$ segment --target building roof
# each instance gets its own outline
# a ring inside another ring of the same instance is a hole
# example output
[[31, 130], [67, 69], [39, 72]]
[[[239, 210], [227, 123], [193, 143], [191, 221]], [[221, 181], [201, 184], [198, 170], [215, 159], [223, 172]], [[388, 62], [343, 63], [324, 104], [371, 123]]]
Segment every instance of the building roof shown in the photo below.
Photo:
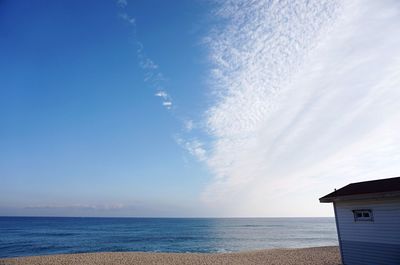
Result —
[[387, 197], [400, 196], [400, 177], [394, 177], [396, 178], [391, 178], [375, 180], [355, 183], [352, 183], [325, 196], [319, 199], [321, 203], [332, 202], [342, 200], [353, 200], [357, 199], [378, 198]]

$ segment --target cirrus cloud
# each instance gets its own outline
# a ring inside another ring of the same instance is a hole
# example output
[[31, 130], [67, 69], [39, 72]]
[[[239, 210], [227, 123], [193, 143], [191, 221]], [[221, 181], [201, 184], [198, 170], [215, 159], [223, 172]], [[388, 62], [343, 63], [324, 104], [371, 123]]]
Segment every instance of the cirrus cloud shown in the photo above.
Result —
[[359, 180], [400, 175], [400, 104], [400, 7], [397, 1], [353, 1], [349, 2], [331, 1], [227, 1], [219, 4], [214, 13], [222, 19], [222, 26], [215, 28], [207, 38], [211, 61], [215, 64], [212, 72], [213, 92], [217, 97], [216, 103], [207, 110], [207, 128], [214, 140], [206, 162], [215, 177], [204, 192], [202, 199], [212, 207], [226, 209], [219, 214], [234, 216], [282, 216], [331, 215], [331, 209], [319, 205], [318, 197], [342, 185]]

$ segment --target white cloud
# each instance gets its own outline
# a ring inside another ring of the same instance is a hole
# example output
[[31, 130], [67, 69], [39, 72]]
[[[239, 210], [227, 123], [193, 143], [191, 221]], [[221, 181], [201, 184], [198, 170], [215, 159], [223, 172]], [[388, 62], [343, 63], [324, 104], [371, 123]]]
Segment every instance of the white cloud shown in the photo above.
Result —
[[155, 95], [155, 96], [160, 97], [164, 99], [167, 99], [168, 98], [168, 94], [164, 91], [158, 91]]
[[139, 66], [143, 69], [144, 73], [144, 81], [149, 84], [150, 87], [156, 90], [155, 96], [159, 97], [163, 99], [162, 104], [167, 110], [171, 109], [173, 104], [171, 96], [166, 92], [165, 88], [165, 83], [166, 79], [160, 70], [158, 64], [157, 64], [145, 54], [143, 45], [141, 42], [137, 42], [138, 50], [137, 48], [137, 53], [139, 61]]
[[132, 16], [131, 18], [127, 13], [122, 13], [118, 16], [120, 16], [120, 18], [129, 23], [133, 25], [135, 25], [135, 20]]
[[143, 69], [150, 70], [154, 70], [158, 68], [158, 65], [154, 63], [151, 59], [147, 58], [143, 58], [140, 63], [140, 65]]
[[189, 200], [188, 201], [164, 200], [159, 200], [136, 200], [128, 201], [124, 204], [120, 203], [106, 204], [66, 204], [56, 203], [49, 205], [33, 205], [25, 207], [21, 206], [4, 206], [0, 205], [0, 214], [7, 216], [75, 216], [79, 216], [83, 217], [87, 216], [94, 217], [115, 216], [122, 217], [141, 217], [145, 216], [150, 217], [183, 217], [204, 215], [204, 208], [198, 207], [193, 208], [193, 201]]
[[[168, 110], [172, 109], [173, 103], [171, 98], [169, 94], [165, 90], [165, 82], [166, 80], [159, 68], [159, 65], [154, 62], [150, 57], [145, 54], [144, 46], [140, 41], [136, 40], [137, 49], [136, 50], [140, 68], [144, 71], [144, 81], [152, 88], [157, 91], [155, 96], [163, 98], [162, 105]], [[136, 38], [136, 22], [135, 18], [131, 17], [127, 13], [123, 13], [119, 15], [121, 19], [129, 23]], [[127, 1], [118, 1], [117, 3], [120, 7], [125, 8], [127, 4]]]
[[173, 105], [171, 98], [165, 91], [161, 90], [159, 91], [154, 95], [163, 99], [162, 105], [168, 109], [171, 109]]
[[195, 126], [193, 120], [188, 120], [184, 121], [184, 128], [186, 132], [191, 132], [194, 128]]
[[124, 8], [128, 5], [128, 1], [126, 0], [117, 0], [117, 5], [122, 8]]
[[207, 153], [202, 142], [197, 139], [188, 140], [182, 139], [184, 138], [177, 137], [176, 140], [177, 143], [181, 146], [190, 154], [200, 161], [205, 161], [207, 158]]
[[400, 175], [400, 79], [400, 2], [387, 0], [339, 2], [333, 1], [242, 1], [224, 1], [216, 11], [216, 15], [223, 18], [223, 26], [214, 30], [207, 38], [211, 57], [215, 67], [212, 71], [215, 94], [220, 96], [207, 113], [208, 130], [215, 140], [210, 154], [204, 159], [215, 176], [203, 195], [203, 200], [211, 206], [226, 210], [221, 215], [267, 216], [322, 215], [332, 214], [330, 207], [321, 206], [318, 202], [318, 197], [342, 185], [359, 180]]
[[173, 105], [171, 101], [163, 101], [163, 103], [162, 103], [164, 107], [166, 107], [168, 109], [172, 108], [172, 104]]

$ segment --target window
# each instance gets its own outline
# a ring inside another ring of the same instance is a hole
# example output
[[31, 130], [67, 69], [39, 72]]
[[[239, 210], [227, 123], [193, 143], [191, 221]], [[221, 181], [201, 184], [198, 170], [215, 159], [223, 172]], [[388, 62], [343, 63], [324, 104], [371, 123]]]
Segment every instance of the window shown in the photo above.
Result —
[[372, 209], [361, 209], [359, 210], [353, 210], [353, 213], [355, 222], [364, 221], [373, 221]]

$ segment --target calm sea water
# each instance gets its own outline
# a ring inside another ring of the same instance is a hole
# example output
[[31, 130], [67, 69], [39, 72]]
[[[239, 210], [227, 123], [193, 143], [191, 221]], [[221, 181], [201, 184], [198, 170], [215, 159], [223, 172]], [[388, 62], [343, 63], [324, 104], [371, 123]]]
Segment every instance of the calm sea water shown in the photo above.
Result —
[[332, 245], [338, 245], [334, 218], [262, 218], [196, 219], [144, 218], [58, 218], [36, 217], [0, 217], [0, 257], [8, 257], [67, 253], [125, 251], [167, 252], [201, 252], [205, 253], [220, 252], [231, 252], [271, 248], [291, 248]]

